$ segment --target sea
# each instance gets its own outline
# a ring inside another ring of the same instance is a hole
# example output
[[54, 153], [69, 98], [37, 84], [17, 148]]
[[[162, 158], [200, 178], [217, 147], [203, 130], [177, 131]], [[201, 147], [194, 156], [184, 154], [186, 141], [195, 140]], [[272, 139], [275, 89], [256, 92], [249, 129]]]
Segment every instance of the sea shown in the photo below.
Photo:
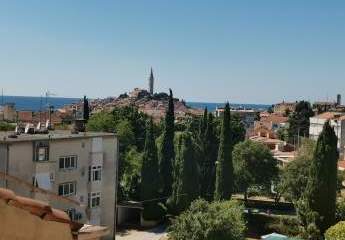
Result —
[[[187, 105], [193, 108], [196, 108], [203, 109], [207, 108], [208, 111], [211, 112], [215, 111], [217, 107], [223, 107], [226, 105], [223, 103], [216, 103], [198, 102], [186, 102]], [[234, 103], [230, 103], [231, 108], [242, 109], [248, 109], [261, 110], [263, 111], [268, 109], [271, 105], [261, 104], [248, 104]]]
[[[65, 105], [75, 103], [80, 101], [82, 99], [78, 98], [51, 97], [48, 98], [44, 97], [40, 97], [18, 96], [3, 96], [3, 99], [0, 95], [0, 105], [3, 103], [14, 103], [17, 110], [23, 110], [38, 111], [42, 108], [44, 108], [48, 105], [52, 105], [56, 109], [63, 107]], [[219, 103], [197, 102], [186, 102], [187, 105], [193, 108], [203, 109], [207, 107], [208, 111], [215, 111], [217, 107], [223, 107], [225, 103]], [[266, 110], [271, 105], [259, 104], [250, 104], [230, 103], [231, 107], [249, 109]]]
[[1, 97], [0, 95], [0, 105], [4, 103], [14, 103], [17, 110], [21, 110], [38, 111], [42, 108], [43, 109], [50, 105], [54, 107], [56, 109], [63, 107], [65, 105], [78, 102], [82, 99], [78, 98], [74, 98], [52, 97], [41, 97], [19, 96], [5, 96]]

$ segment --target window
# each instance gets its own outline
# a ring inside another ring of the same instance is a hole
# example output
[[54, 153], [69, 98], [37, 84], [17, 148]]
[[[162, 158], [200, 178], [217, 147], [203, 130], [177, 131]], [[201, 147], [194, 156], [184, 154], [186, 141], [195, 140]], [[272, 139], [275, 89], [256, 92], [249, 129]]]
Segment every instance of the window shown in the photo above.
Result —
[[76, 211], [76, 209], [72, 208], [68, 209], [67, 208], [66, 212], [69, 216], [72, 221], [78, 221], [82, 219], [82, 214]]
[[101, 181], [102, 175], [102, 166], [90, 166], [89, 169], [89, 182], [94, 181]]
[[74, 182], [70, 182], [68, 183], [64, 183], [59, 185], [58, 190], [58, 194], [61, 196], [68, 196], [75, 195], [76, 193], [76, 183]]
[[45, 141], [41, 141], [43, 142], [35, 142], [34, 145], [34, 161], [48, 161], [49, 159], [49, 143]]
[[60, 157], [59, 160], [59, 166], [60, 170], [63, 169], [67, 169], [65, 170], [72, 169], [76, 169], [77, 167], [77, 156], [63, 156], [65, 157]]
[[100, 206], [100, 202], [101, 194], [100, 192], [95, 192], [97, 193], [89, 193], [88, 196], [88, 207], [90, 208], [94, 208]]
[[46, 161], [50, 160], [48, 158], [48, 147], [38, 147], [37, 150], [37, 156], [36, 160], [39, 161]]

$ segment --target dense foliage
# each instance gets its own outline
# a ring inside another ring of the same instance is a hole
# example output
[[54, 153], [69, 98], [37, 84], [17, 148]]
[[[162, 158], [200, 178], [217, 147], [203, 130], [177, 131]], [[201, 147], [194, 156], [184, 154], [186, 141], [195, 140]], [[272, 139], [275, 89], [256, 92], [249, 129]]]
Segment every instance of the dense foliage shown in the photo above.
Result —
[[169, 200], [169, 204], [172, 212], [176, 214], [184, 210], [189, 207], [190, 203], [196, 199], [199, 195], [199, 174], [197, 161], [195, 157], [195, 149], [191, 135], [189, 132], [185, 132], [179, 135], [176, 158], [175, 163], [175, 170], [173, 190], [171, 199]]
[[248, 187], [255, 185], [264, 186], [270, 187], [271, 181], [277, 177], [278, 173], [277, 160], [273, 156], [269, 148], [261, 143], [256, 142], [249, 140], [245, 141], [235, 145], [233, 152], [234, 172], [237, 185], [239, 189], [244, 192], [245, 200], [247, 200]]
[[216, 179], [215, 172], [216, 164], [218, 152], [218, 141], [216, 129], [216, 124], [213, 117], [212, 112], [208, 116], [207, 121], [206, 128], [202, 144], [203, 144], [203, 150], [201, 155], [203, 156], [202, 160], [200, 173], [201, 175], [200, 185], [201, 193], [201, 197], [208, 200], [213, 200], [214, 193], [215, 189], [215, 177]]
[[290, 162], [282, 171], [281, 178], [278, 188], [279, 193], [283, 196], [285, 200], [295, 202], [299, 200], [305, 192], [305, 188], [308, 182], [309, 168], [313, 158], [315, 147], [315, 141], [308, 139], [303, 139], [301, 146], [298, 150], [294, 161]]
[[310, 117], [314, 116], [314, 113], [311, 106], [309, 102], [305, 101], [301, 101], [297, 103], [295, 110], [292, 114], [289, 115], [289, 126], [288, 130], [289, 142], [293, 143], [298, 140], [296, 139], [299, 137], [309, 137], [309, 135]]
[[232, 151], [233, 147], [232, 146], [232, 140], [230, 124], [230, 106], [228, 102], [225, 106], [222, 125], [220, 137], [220, 140], [218, 154], [216, 169], [216, 176], [215, 193], [214, 198], [217, 200], [230, 200], [233, 190], [234, 181], [233, 176], [233, 172]]
[[325, 240], [344, 240], [345, 238], [345, 222], [343, 221], [341, 222], [339, 222], [335, 225], [331, 227], [326, 231], [325, 236]]
[[[101, 112], [93, 114], [90, 118], [87, 124], [87, 128], [89, 131], [93, 131], [116, 132], [119, 139], [120, 147], [119, 172], [119, 200], [139, 200], [139, 194], [137, 190], [140, 186], [140, 170], [142, 158], [142, 154], [145, 143], [146, 124], [148, 117], [144, 114], [139, 112], [137, 108], [130, 106], [116, 108], [111, 112]], [[156, 126], [154, 126], [154, 133], [158, 132]]]
[[173, 178], [173, 166], [175, 157], [174, 142], [174, 134], [175, 130], [174, 123], [175, 120], [174, 115], [174, 103], [173, 94], [170, 88], [170, 92], [167, 112], [165, 117], [162, 141], [161, 145], [159, 149], [160, 153], [159, 154], [159, 170], [162, 183], [162, 189], [163, 193], [166, 197], [170, 196], [172, 192]]
[[0, 121], [0, 131], [11, 131], [15, 129], [15, 126], [11, 124], [6, 122]]
[[313, 159], [311, 163], [308, 182], [305, 194], [305, 201], [307, 213], [303, 214], [306, 218], [304, 221], [307, 227], [311, 224], [315, 225], [322, 235], [330, 226], [332, 226], [335, 222], [336, 199], [337, 185], [337, 163], [338, 159], [337, 142], [337, 138], [333, 129], [328, 122], [326, 122], [317, 142]]
[[234, 201], [218, 202], [209, 203], [204, 200], [196, 200], [191, 204], [190, 208], [175, 219], [170, 229], [169, 237], [173, 240], [244, 240], [245, 223], [243, 216], [243, 207]]
[[155, 138], [153, 132], [153, 123], [151, 118], [148, 124], [146, 131], [146, 137], [141, 172], [141, 200], [144, 204], [143, 217], [146, 220], [160, 220], [164, 212], [159, 203], [157, 199], [159, 196], [160, 181], [159, 177], [159, 168], [158, 163], [157, 150], [155, 142]]

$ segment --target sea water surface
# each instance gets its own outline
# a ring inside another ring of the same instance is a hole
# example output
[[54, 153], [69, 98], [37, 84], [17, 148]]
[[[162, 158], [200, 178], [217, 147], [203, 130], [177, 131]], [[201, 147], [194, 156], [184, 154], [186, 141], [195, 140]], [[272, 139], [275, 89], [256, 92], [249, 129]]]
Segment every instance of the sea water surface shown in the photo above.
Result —
[[[3, 99], [0, 95], [0, 105], [3, 103], [14, 103], [17, 110], [25, 110], [38, 111], [42, 108], [43, 110], [48, 104], [54, 106], [55, 109], [61, 108], [65, 105], [78, 102], [82, 99], [78, 98], [74, 98], [52, 97], [47, 98], [43, 97], [15, 96], [4, 96]], [[223, 107], [225, 103], [218, 103], [196, 102], [187, 102], [187, 105], [194, 108], [204, 109], [206, 106], [209, 112], [215, 111], [217, 107]], [[250, 104], [230, 103], [231, 107], [237, 108], [254, 109], [261, 110], [265, 110], [271, 105], [257, 104]]]

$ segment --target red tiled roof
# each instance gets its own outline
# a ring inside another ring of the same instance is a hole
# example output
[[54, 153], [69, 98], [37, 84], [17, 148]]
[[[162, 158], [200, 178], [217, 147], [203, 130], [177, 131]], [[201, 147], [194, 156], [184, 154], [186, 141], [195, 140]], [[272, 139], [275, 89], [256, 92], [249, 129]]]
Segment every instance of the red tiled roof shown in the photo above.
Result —
[[336, 119], [343, 120], [345, 116], [345, 114], [344, 113], [332, 112], [325, 112], [321, 114], [315, 116], [315, 118], [330, 120], [331, 119]]
[[48, 221], [52, 221], [62, 223], [69, 224], [72, 232], [78, 232], [78, 230], [82, 228], [83, 224], [75, 222], [72, 222], [68, 215], [63, 211], [56, 209], [52, 208], [49, 204], [36, 200], [29, 198], [24, 197], [16, 196], [14, 192], [8, 189], [0, 188], [0, 199], [4, 200], [9, 206], [16, 207], [29, 212], [34, 215], [39, 217], [44, 220]]

